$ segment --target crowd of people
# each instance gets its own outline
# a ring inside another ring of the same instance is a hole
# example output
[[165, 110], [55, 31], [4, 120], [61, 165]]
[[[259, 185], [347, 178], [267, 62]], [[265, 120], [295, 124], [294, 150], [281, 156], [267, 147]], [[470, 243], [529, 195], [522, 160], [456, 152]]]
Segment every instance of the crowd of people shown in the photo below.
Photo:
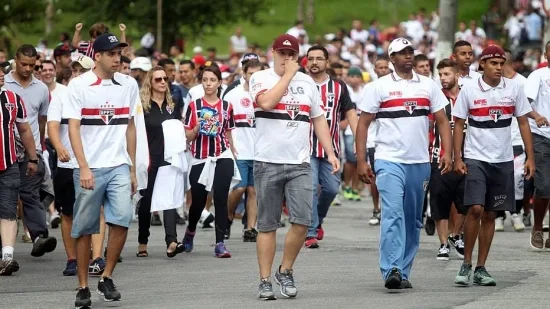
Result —
[[[438, 13], [421, 10], [399, 25], [380, 31], [375, 19], [367, 30], [356, 20], [351, 31], [342, 30], [311, 42], [301, 21], [274, 40], [267, 52], [247, 44], [240, 27], [230, 39], [231, 55], [226, 63], [216, 57], [216, 49], [209, 48], [206, 58], [196, 46], [193, 57], [185, 59], [181, 46], [173, 45], [169, 57], [153, 50], [154, 35], [148, 33], [135, 51], [128, 43], [125, 24], [119, 24], [120, 36], [113, 35], [103, 23], [91, 25], [87, 42], [81, 39], [83, 25], [77, 23], [72, 41], [67, 38], [50, 53], [27, 43], [18, 47], [13, 60], [0, 59], [0, 102], [2, 122], [0, 157], [0, 233], [2, 245], [1, 275], [11, 275], [21, 268], [14, 254], [19, 219], [23, 221], [24, 236], [32, 243], [31, 256], [39, 257], [56, 250], [57, 240], [47, 230], [59, 227], [67, 257], [63, 275], [79, 277], [75, 308], [91, 308], [90, 276], [99, 276], [97, 291], [108, 302], [122, 299], [112, 277], [133, 221], [138, 221], [137, 258], [147, 258], [150, 225], [164, 225], [167, 258], [192, 252], [198, 227], [215, 231], [214, 257], [230, 258], [232, 254], [227, 246], [234, 220], [243, 215], [243, 242], [256, 242], [260, 277], [258, 299], [275, 300], [272, 277], [284, 298], [297, 297], [293, 268], [301, 248], [319, 249], [325, 233], [322, 225], [331, 207], [341, 204], [339, 197], [360, 202], [367, 186], [375, 208], [368, 224], [380, 227], [380, 268], [386, 289], [411, 289], [410, 272], [419, 246], [421, 227], [433, 224], [440, 242], [435, 259], [449, 260], [452, 249], [464, 261], [453, 282], [460, 285], [480, 285], [497, 284], [485, 267], [495, 230], [502, 230], [507, 211], [517, 232], [531, 224], [531, 207], [535, 218], [529, 244], [536, 250], [550, 249], [550, 239], [544, 239], [543, 226], [550, 195], [548, 151], [550, 111], [546, 106], [549, 67], [536, 65], [526, 78], [518, 72], [518, 52], [497, 46], [496, 10], [484, 17], [485, 31], [470, 22], [470, 29], [459, 28], [451, 55], [435, 64], [433, 51], [437, 41]], [[273, 274], [277, 232], [287, 217], [290, 225], [285, 238], [283, 257]], [[529, 28], [535, 18], [532, 4], [523, 16]], [[480, 247], [475, 268], [471, 257], [477, 239]], [[184, 236], [178, 239], [177, 225], [187, 225]], [[550, 45], [545, 45], [544, 57], [550, 57]], [[528, 29], [529, 41], [536, 41]]]

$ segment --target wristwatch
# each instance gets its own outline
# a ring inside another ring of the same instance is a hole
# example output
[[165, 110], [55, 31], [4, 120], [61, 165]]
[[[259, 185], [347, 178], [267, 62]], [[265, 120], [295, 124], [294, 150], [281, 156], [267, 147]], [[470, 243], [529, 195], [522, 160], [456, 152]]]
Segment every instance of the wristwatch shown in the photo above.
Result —
[[38, 165], [39, 161], [38, 159], [33, 160], [31, 159], [28, 160], [30, 164], [31, 163]]

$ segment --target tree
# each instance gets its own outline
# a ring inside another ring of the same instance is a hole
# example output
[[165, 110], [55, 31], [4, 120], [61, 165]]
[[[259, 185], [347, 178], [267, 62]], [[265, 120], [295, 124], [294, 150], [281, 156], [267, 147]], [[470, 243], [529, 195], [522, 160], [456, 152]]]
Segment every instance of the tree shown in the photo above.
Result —
[[[162, 17], [163, 41], [164, 50], [175, 41], [176, 37], [183, 32], [189, 37], [198, 37], [213, 30], [215, 26], [229, 24], [241, 20], [246, 20], [257, 23], [257, 13], [266, 6], [266, 0], [218, 0], [214, 2], [187, 0], [179, 0], [177, 1], [163, 1], [162, 5], [163, 11]], [[64, 6], [64, 11], [77, 9], [80, 13], [85, 9], [85, 24], [89, 25], [100, 21], [112, 23], [124, 22], [130, 28], [138, 30], [142, 33], [156, 28], [157, 18], [157, 12], [156, 1], [146, 0], [80, 0], [82, 5], [75, 5], [75, 0], [58, 0], [58, 7]]]
[[14, 39], [18, 36], [18, 34], [34, 30], [32, 26], [33, 22], [40, 19], [43, 19], [43, 15], [46, 7], [46, 2], [42, 0], [27, 0], [23, 1], [15, 0], [7, 0], [7, 3], [0, 7], [0, 48], [4, 48], [11, 49], [10, 40], [14, 40], [17, 45], [21, 43]]

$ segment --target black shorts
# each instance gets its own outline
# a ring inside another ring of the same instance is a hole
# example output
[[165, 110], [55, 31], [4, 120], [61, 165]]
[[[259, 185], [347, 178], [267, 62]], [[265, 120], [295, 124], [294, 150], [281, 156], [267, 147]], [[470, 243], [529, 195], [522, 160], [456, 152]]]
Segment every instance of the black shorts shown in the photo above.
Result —
[[475, 205], [482, 205], [486, 211], [515, 211], [515, 194], [514, 171], [514, 161], [498, 163], [490, 163], [473, 159], [465, 159], [464, 161], [467, 167], [467, 173], [465, 177], [465, 185], [464, 206], [468, 207]]
[[54, 180], [55, 204], [56, 209], [62, 214], [69, 217], [72, 217], [75, 200], [75, 192], [73, 176], [73, 169], [66, 168], [62, 168], [58, 167], [56, 173]]
[[11, 220], [17, 220], [17, 203], [19, 198], [20, 182], [20, 173], [19, 168], [17, 163], [14, 163], [5, 170], [0, 172], [0, 219]]
[[432, 167], [429, 190], [430, 194], [430, 208], [431, 218], [434, 220], [448, 220], [449, 218], [452, 204], [454, 203], [459, 213], [465, 215], [467, 212], [464, 206], [465, 177], [454, 171], [441, 175], [441, 171], [436, 163], [432, 163]]
[[535, 163], [535, 174], [534, 178], [535, 196], [541, 198], [550, 198], [550, 139], [537, 134], [532, 134], [533, 136], [534, 155]]
[[375, 148], [373, 147], [367, 149], [368, 158], [368, 162], [373, 170], [374, 170], [374, 162]]

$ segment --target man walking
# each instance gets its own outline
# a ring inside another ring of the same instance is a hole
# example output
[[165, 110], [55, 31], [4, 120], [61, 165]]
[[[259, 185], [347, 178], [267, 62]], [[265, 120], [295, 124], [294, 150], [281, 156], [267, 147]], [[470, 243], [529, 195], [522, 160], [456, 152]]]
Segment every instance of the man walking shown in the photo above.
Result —
[[[375, 116], [378, 127], [374, 167], [377, 185], [380, 195], [382, 212], [381, 216], [380, 251], [380, 266], [386, 289], [412, 288], [409, 279], [413, 262], [419, 246], [423, 203], [430, 175], [428, 146], [429, 113], [434, 114], [442, 138], [443, 148], [451, 149], [451, 131], [444, 107], [449, 103], [434, 81], [413, 71], [414, 50], [409, 40], [399, 37], [390, 44], [388, 53], [396, 71], [375, 81], [359, 108], [362, 112], [358, 125], [356, 142], [359, 177], [365, 182], [371, 184], [373, 175], [371, 169], [366, 160], [366, 146], [368, 128]], [[450, 153], [445, 153], [438, 166], [443, 174], [449, 171], [451, 166]]]
[[279, 227], [283, 203], [285, 199], [290, 215], [291, 226], [286, 236], [282, 261], [274, 275], [276, 283], [280, 285], [280, 292], [285, 297], [296, 297], [297, 293], [293, 275], [293, 265], [302, 246], [312, 219], [312, 199], [313, 195], [309, 140], [311, 124], [327, 156], [327, 160], [332, 166], [332, 173], [339, 171], [339, 163], [331, 144], [331, 137], [322, 106], [322, 101], [315, 82], [309, 76], [298, 72], [300, 67], [298, 63], [299, 41], [291, 35], [281, 35], [274, 42], [272, 49], [275, 67], [252, 74], [250, 82], [250, 91], [255, 103], [256, 130], [254, 176], [258, 207], [258, 223], [257, 250], [260, 272], [259, 299], [268, 300], [276, 299], [270, 278], [276, 247], [276, 231]]
[[112, 34], [106, 33], [98, 36], [93, 43], [95, 62], [95, 68], [72, 80], [68, 87], [70, 101], [64, 106], [69, 123], [69, 138], [78, 166], [74, 171], [75, 200], [71, 236], [76, 239], [77, 259], [77, 270], [79, 285], [75, 303], [75, 308], [86, 308], [91, 306], [91, 295], [88, 285], [88, 269], [91, 235], [99, 233], [100, 225], [100, 211], [103, 204], [105, 221], [110, 227], [107, 249], [107, 260], [105, 269], [99, 281], [97, 291], [108, 301], [117, 301], [121, 299], [121, 295], [116, 288], [111, 277], [126, 240], [128, 228], [131, 224], [133, 211], [131, 197], [136, 188], [135, 164], [136, 146], [136, 132], [133, 118], [137, 104], [141, 104], [136, 81], [130, 77], [117, 72], [120, 64], [121, 48], [126, 47], [127, 43], [122, 43]]

